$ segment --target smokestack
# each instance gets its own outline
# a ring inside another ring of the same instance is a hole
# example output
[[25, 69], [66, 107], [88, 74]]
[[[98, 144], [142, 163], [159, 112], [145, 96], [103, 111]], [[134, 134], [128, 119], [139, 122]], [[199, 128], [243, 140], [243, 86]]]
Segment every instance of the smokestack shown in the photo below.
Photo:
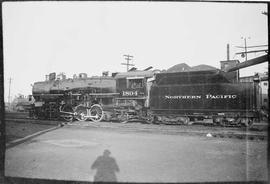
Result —
[[230, 47], [228, 43], [227, 45], [227, 61], [231, 60], [230, 59], [230, 48], [228, 47]]

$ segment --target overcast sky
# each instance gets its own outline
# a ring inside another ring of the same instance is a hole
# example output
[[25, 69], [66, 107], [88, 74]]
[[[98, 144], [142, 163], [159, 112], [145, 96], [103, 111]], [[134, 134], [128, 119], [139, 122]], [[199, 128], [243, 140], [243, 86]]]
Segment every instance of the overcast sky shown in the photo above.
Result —
[[[190, 66], [205, 64], [220, 68], [219, 61], [226, 60], [226, 44], [230, 43], [230, 59], [245, 60], [239, 56], [235, 56], [236, 52], [244, 51], [234, 46], [244, 46], [244, 40], [240, 37], [250, 37], [247, 41], [247, 46], [268, 44], [268, 37], [267, 16], [260, 13], [267, 10], [267, 5], [260, 3], [229, 3], [165, 2], [3, 2], [3, 9], [4, 68], [5, 84], [5, 99], [7, 99], [9, 86], [8, 79], [12, 77], [11, 90], [11, 96], [21, 93], [25, 95], [31, 94], [31, 83], [45, 80], [45, 75], [54, 72], [58, 73], [65, 72], [69, 78], [78, 73], [86, 73], [90, 76], [95, 75], [101, 75], [102, 71], [119, 72], [126, 71], [126, 67], [120, 64], [125, 62], [123, 55], [128, 54], [134, 56], [133, 62], [139, 70], [152, 66], [156, 69], [167, 69], [175, 64], [186, 63]], [[240, 70], [240, 76], [252, 75], [256, 72], [267, 72], [267, 62], [250, 68]], [[248, 55], [249, 59], [262, 55], [257, 53]]]

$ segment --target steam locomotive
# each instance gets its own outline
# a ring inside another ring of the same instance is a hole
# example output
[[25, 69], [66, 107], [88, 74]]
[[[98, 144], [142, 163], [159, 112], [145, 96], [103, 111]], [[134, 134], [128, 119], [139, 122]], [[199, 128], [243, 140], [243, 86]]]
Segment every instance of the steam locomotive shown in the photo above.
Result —
[[[36, 82], [33, 86], [33, 96], [35, 100], [30, 113], [32, 117], [43, 119], [56, 119], [63, 118], [69, 121], [74, 119], [83, 120], [91, 119], [95, 121], [117, 121], [124, 122], [136, 120], [151, 123], [190, 124], [196, 121], [210, 120], [215, 124], [227, 125], [225, 124], [250, 125], [255, 119], [259, 118], [260, 98], [260, 89], [256, 82], [247, 82], [245, 83], [233, 82], [227, 77], [227, 73], [217, 69], [217, 70], [175, 72], [172, 73], [162, 72], [155, 70], [132, 70], [127, 72], [115, 73], [111, 76], [105, 75], [98, 77], [89, 77], [85, 74], [80, 74], [72, 79], [68, 79], [62, 74], [56, 78], [55, 73], [50, 74], [47, 80], [42, 82]], [[95, 106], [95, 110], [90, 109]]]

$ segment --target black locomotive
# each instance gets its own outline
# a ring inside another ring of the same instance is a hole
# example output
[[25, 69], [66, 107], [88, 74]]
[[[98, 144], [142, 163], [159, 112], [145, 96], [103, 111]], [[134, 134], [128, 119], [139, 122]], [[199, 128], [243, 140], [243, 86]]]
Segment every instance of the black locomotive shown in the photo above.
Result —
[[[33, 96], [35, 99], [31, 113], [33, 117], [48, 119], [63, 118], [67, 120], [77, 119], [82, 120], [90, 119], [98, 121], [102, 119], [106, 121], [118, 121], [125, 122], [135, 120], [145, 121], [151, 123], [190, 124], [196, 121], [210, 120], [215, 124], [243, 124], [248, 125], [252, 123], [255, 119], [259, 118], [260, 98], [259, 87], [256, 82], [239, 83], [229, 80], [226, 73], [219, 70], [196, 71], [176, 72], [171, 73], [148, 70], [141, 71], [137, 70], [121, 73], [117, 73], [112, 76], [92, 77], [88, 78], [85, 74], [73, 79], [55, 79], [55, 74], [47, 81], [35, 83], [33, 87]], [[100, 107], [96, 105], [95, 110], [91, 109], [94, 104], [99, 104]]]

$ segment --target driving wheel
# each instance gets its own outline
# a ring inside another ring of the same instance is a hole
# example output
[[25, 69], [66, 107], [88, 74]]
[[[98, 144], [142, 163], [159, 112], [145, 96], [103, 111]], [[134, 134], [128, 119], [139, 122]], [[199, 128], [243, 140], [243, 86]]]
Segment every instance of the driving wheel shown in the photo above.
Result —
[[92, 106], [91, 105], [90, 112], [90, 119], [95, 122], [98, 122], [102, 120], [103, 116], [103, 110], [101, 106], [97, 104], [96, 104]]
[[75, 107], [75, 110], [74, 110], [76, 114], [75, 117], [78, 121], [86, 121], [88, 119], [87, 116], [87, 107], [86, 107], [82, 105], [79, 105]]

